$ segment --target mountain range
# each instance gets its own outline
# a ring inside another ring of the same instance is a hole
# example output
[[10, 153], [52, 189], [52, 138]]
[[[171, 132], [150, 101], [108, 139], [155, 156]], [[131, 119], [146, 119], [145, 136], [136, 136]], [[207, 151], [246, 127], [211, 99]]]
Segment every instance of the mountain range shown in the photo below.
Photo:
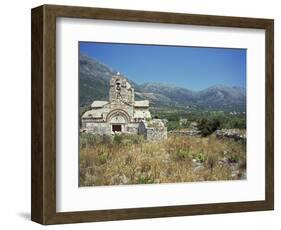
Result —
[[[245, 111], [246, 107], [246, 89], [242, 87], [237, 86], [215, 85], [199, 91], [195, 91], [169, 84], [153, 82], [141, 84], [137, 84], [136, 82], [132, 81], [127, 78], [130, 83], [135, 90], [135, 96], [136, 100], [149, 99], [151, 106], [156, 107], [198, 106], [202, 108], [211, 109]], [[117, 71], [95, 59], [89, 57], [81, 53], [79, 55], [79, 103], [80, 107], [88, 106], [94, 100], [108, 100], [109, 84], [111, 77], [117, 73]]]

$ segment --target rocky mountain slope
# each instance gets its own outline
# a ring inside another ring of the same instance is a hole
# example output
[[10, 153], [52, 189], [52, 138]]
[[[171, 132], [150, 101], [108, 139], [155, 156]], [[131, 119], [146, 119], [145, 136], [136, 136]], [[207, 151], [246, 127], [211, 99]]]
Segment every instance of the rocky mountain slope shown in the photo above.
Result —
[[[207, 108], [226, 109], [234, 109], [240, 111], [245, 111], [246, 107], [246, 88], [234, 86], [233, 87], [222, 85], [215, 85], [200, 91], [194, 91], [169, 84], [157, 83], [146, 83], [141, 85], [129, 80], [130, 84], [135, 88], [136, 100], [145, 99], [150, 100], [151, 105], [155, 107], [170, 106], [172, 107], [177, 106], [192, 106], [194, 105]], [[94, 100], [108, 100], [109, 80], [117, 71], [94, 59], [90, 58], [83, 54], [79, 54], [79, 96], [80, 106], [87, 106]]]

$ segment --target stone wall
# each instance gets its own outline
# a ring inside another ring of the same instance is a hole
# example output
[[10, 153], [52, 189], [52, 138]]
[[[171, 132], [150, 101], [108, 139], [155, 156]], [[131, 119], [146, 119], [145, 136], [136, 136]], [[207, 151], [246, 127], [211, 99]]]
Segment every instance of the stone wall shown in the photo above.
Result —
[[245, 130], [235, 129], [220, 129], [222, 130], [217, 130], [215, 133], [216, 137], [219, 138], [231, 138], [235, 140], [236, 141], [243, 141], [241, 142], [246, 143], [246, 132]]
[[114, 111], [118, 112], [118, 110], [123, 111], [126, 113], [129, 118], [129, 121], [127, 122], [130, 122], [132, 117], [133, 117], [133, 106], [127, 105], [123, 103], [111, 103], [107, 105], [103, 108], [105, 108], [103, 114], [103, 115], [106, 119], [108, 116], [108, 114], [112, 113]]
[[83, 131], [101, 135], [112, 135], [112, 125], [115, 125], [114, 130], [119, 132], [131, 134], [142, 134], [149, 140], [161, 140], [167, 138], [167, 129], [164, 124], [160, 119], [151, 119], [151, 115], [148, 109], [149, 105], [149, 101], [137, 101], [137, 104], [134, 100], [134, 90], [126, 79], [117, 74], [110, 80], [109, 103], [102, 101], [97, 101], [96, 105], [93, 109], [86, 112], [82, 117], [82, 124], [81, 128]]
[[156, 141], [163, 140], [167, 139], [167, 128], [165, 127], [160, 127], [162, 128], [155, 127], [157, 128], [148, 128], [146, 132], [146, 136], [147, 140]]
[[87, 123], [86, 122], [85, 127], [87, 131], [88, 132], [101, 135], [111, 135], [111, 125], [107, 123], [97, 123], [91, 122], [93, 123]]
[[157, 141], [167, 139], [167, 129], [164, 125], [162, 121], [158, 119], [154, 119], [148, 122], [142, 121], [139, 126], [138, 133], [144, 135], [147, 140], [153, 141]]
[[133, 103], [134, 101], [134, 90], [131, 86], [127, 81], [127, 80], [119, 75], [115, 76], [110, 80], [110, 85], [109, 98], [110, 102], [118, 101], [120, 100], [124, 101], [128, 103]]
[[125, 128], [125, 132], [132, 134], [138, 134], [139, 123], [130, 123], [128, 124], [127, 124]]
[[[87, 132], [95, 134], [104, 135], [112, 135], [112, 124], [104, 122], [98, 122], [100, 123], [86, 121], [88, 122], [83, 123], [81, 128]], [[130, 123], [126, 124], [120, 124], [122, 127], [122, 132], [127, 133], [134, 134], [138, 134], [139, 123]]]

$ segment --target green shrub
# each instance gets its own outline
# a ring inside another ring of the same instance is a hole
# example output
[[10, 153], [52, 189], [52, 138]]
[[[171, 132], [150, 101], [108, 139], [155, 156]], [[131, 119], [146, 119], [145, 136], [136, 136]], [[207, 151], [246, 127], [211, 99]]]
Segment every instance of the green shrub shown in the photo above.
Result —
[[179, 121], [168, 121], [167, 125], [167, 129], [168, 131], [173, 130], [179, 129], [180, 127]]
[[123, 140], [122, 135], [119, 135], [115, 134], [113, 138], [113, 143], [116, 145], [120, 145], [122, 142], [122, 138]]
[[138, 179], [138, 184], [150, 184], [154, 183], [154, 179], [152, 178], [141, 175]]
[[129, 134], [128, 136], [127, 134], [127, 139], [129, 140], [131, 144], [139, 144], [143, 142], [144, 141], [144, 137], [141, 135], [133, 134]]
[[115, 134], [113, 138], [113, 144], [118, 145], [128, 145], [139, 144], [143, 142], [144, 141], [144, 137], [142, 135], [132, 134], [126, 134], [122, 133], [124, 134]]
[[168, 121], [175, 121], [179, 122], [180, 120], [180, 118], [178, 114], [174, 113], [167, 116]]
[[193, 154], [193, 158], [197, 160], [196, 161], [203, 163], [204, 162], [206, 157], [205, 156], [202, 152], [201, 152], [197, 154]]
[[112, 144], [113, 140], [111, 136], [107, 135], [103, 135], [101, 138], [101, 143], [100, 141], [101, 144], [108, 145], [108, 146]]
[[89, 133], [81, 133], [80, 136], [80, 146], [81, 148], [90, 147], [94, 147], [99, 141], [99, 137], [96, 135]]
[[202, 131], [201, 132], [201, 135], [205, 137], [206, 136], [207, 136], [211, 134], [219, 128], [220, 128], [220, 122], [219, 120], [215, 118], [213, 119], [208, 119], [205, 118], [201, 119], [198, 125], [198, 130]]
[[99, 157], [97, 158], [99, 166], [100, 165], [105, 164], [107, 162], [107, 158], [108, 158], [107, 154], [102, 154], [97, 156]]
[[229, 128], [233, 128], [244, 129], [246, 128], [246, 119], [237, 117], [233, 117], [229, 122], [228, 124], [227, 124]]
[[190, 149], [177, 149], [176, 154], [176, 158], [180, 160], [184, 160], [189, 159], [191, 158], [191, 154], [189, 150]]

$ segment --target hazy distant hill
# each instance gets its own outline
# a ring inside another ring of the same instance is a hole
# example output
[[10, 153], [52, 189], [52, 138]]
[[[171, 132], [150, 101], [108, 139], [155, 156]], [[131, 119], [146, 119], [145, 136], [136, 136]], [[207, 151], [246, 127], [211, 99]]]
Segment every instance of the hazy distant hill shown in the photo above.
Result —
[[141, 88], [143, 92], [148, 92], [160, 95], [163, 95], [168, 98], [170, 103], [176, 105], [184, 105], [193, 104], [196, 102], [195, 99], [195, 95], [196, 93], [190, 90], [183, 88], [182, 88], [168, 84], [158, 83], [146, 83], [141, 85]]
[[[147, 83], [139, 85], [135, 82], [128, 80], [135, 89], [136, 95], [136, 99], [146, 99], [150, 100], [151, 104], [156, 107], [167, 106], [186, 106], [195, 105], [208, 108], [228, 109], [233, 108], [241, 111], [245, 111], [246, 105], [246, 89], [242, 87], [231, 87], [223, 85], [216, 85], [200, 91], [193, 91], [168, 84], [158, 83]], [[94, 100], [108, 100], [109, 82], [110, 78], [118, 71], [112, 69], [104, 64], [83, 54], [79, 54], [79, 65], [80, 63], [79, 72], [80, 76], [79, 87], [79, 94], [80, 106], [85, 106], [90, 104]]]
[[203, 90], [202, 90], [197, 93], [197, 103], [208, 106], [217, 106], [222, 108], [226, 107], [237, 106], [245, 107], [246, 105], [246, 89], [242, 87], [230, 87], [223, 85], [216, 85]]

